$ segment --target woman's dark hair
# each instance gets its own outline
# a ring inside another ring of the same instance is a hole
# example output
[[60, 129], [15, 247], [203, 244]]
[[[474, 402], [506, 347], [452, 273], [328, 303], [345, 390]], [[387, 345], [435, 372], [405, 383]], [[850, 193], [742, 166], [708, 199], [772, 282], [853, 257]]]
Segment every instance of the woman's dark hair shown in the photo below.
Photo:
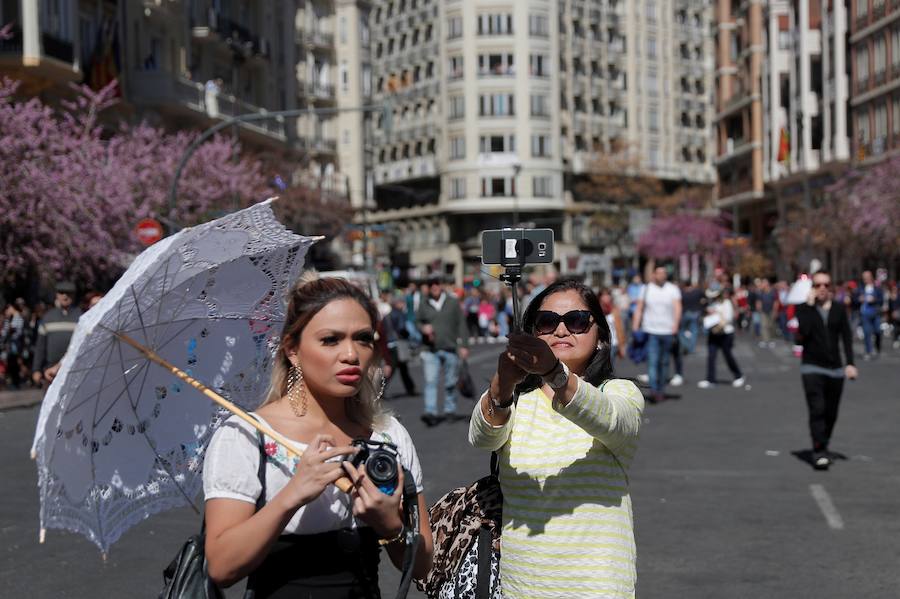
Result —
[[[585, 381], [595, 386], [599, 386], [603, 382], [613, 377], [613, 366], [610, 358], [611, 344], [611, 335], [608, 323], [597, 296], [590, 288], [577, 280], [571, 279], [563, 279], [552, 283], [531, 300], [523, 315], [522, 329], [526, 333], [534, 335], [534, 324], [537, 313], [546, 299], [552, 294], [569, 291], [575, 291], [581, 297], [591, 314], [599, 332], [600, 349], [596, 349], [590, 359], [582, 377]], [[538, 388], [543, 384], [540, 376], [532, 374], [526, 377], [517, 387], [517, 393], [526, 393]]]

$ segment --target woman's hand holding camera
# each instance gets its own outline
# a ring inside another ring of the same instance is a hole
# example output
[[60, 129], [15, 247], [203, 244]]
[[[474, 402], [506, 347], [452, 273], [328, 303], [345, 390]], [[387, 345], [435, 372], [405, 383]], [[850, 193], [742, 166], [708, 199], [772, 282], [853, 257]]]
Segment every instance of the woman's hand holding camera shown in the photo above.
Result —
[[403, 529], [403, 520], [401, 516], [401, 501], [404, 485], [404, 473], [402, 465], [398, 464], [398, 481], [397, 486], [392, 495], [388, 495], [378, 489], [367, 475], [365, 469], [365, 465], [360, 465], [358, 469], [350, 461], [345, 461], [342, 466], [353, 484], [350, 494], [352, 501], [353, 515], [372, 528], [381, 539], [394, 539]]
[[321, 434], [316, 436], [302, 456], [297, 466], [296, 472], [285, 488], [286, 496], [294, 508], [299, 508], [316, 499], [328, 485], [343, 477], [345, 473], [339, 461], [327, 461], [335, 457], [343, 455], [353, 455], [359, 450], [351, 446], [336, 446], [335, 439], [330, 435]]

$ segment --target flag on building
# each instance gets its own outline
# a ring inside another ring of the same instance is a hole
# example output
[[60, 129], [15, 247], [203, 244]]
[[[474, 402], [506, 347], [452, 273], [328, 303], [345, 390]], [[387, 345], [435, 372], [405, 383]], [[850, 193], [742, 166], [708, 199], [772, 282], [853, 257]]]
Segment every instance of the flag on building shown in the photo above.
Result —
[[777, 158], [778, 162], [790, 162], [790, 142], [789, 133], [784, 126], [782, 127]]

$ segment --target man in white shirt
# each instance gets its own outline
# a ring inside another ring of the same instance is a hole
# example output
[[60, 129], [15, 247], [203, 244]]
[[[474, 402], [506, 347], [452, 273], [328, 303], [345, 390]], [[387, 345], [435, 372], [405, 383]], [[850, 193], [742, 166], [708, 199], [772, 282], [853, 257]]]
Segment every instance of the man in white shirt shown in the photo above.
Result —
[[650, 283], [644, 287], [638, 300], [632, 325], [633, 331], [643, 330], [648, 336], [647, 346], [649, 383], [652, 391], [651, 403], [658, 403], [665, 399], [664, 392], [667, 380], [668, 357], [679, 329], [682, 312], [681, 292], [677, 286], [667, 281], [667, 273], [665, 267], [656, 267]]

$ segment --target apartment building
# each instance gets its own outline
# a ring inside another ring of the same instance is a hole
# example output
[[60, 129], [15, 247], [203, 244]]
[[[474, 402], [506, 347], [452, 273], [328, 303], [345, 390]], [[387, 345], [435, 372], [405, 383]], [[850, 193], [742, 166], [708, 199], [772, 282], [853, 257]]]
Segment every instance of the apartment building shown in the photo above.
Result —
[[479, 272], [479, 231], [524, 222], [555, 229], [558, 255], [599, 250], [588, 223], [592, 209], [573, 195], [574, 181], [588, 172], [596, 154], [630, 146], [645, 158], [643, 167], [655, 175], [681, 183], [712, 183], [713, 141], [706, 131], [714, 116], [711, 95], [713, 80], [712, 42], [704, 34], [711, 27], [712, 7], [709, 3], [674, 0], [641, 3], [605, 0], [530, 1], [388, 0], [374, 2], [370, 18], [375, 101], [393, 103], [392, 127], [374, 123], [374, 209], [365, 216], [384, 230], [376, 248], [396, 265], [411, 267], [415, 276], [439, 268], [461, 282]]
[[[765, 17], [766, 58], [763, 64], [762, 87], [764, 112], [763, 175], [776, 206], [778, 227], [791, 227], [790, 214], [824, 199], [825, 189], [846, 170], [851, 157], [847, 118], [850, 96], [846, 41], [848, 34], [847, 4], [841, 1], [820, 3], [808, 0], [778, 1], [769, 1]], [[775, 251], [775, 239], [763, 239], [771, 251]], [[803, 256], [800, 260], [805, 261], [813, 256]], [[772, 224], [767, 221], [764, 231]]]
[[719, 208], [731, 211], [736, 232], [751, 235], [759, 243], [768, 236], [766, 225], [777, 217], [774, 201], [766, 196], [763, 157], [763, 132], [762, 71], [765, 58], [764, 29], [764, 3], [733, 0], [716, 0], [717, 111], [716, 118], [717, 152], [715, 163], [718, 175], [717, 192], [717, 204]]
[[[715, 145], [710, 129], [715, 113], [713, 99], [714, 77], [714, 43], [711, 35], [713, 11], [711, 2], [684, 0], [633, 2], [610, 0], [602, 2], [561, 1], [560, 38], [561, 59], [563, 168], [576, 181], [591, 169], [598, 155], [625, 150], [637, 157], [644, 172], [675, 185], [711, 185], [716, 175], [711, 163]], [[602, 251], [605, 237], [591, 225], [595, 205], [582, 203], [575, 193], [568, 209], [572, 241], [583, 251]]]
[[[205, 129], [230, 116], [302, 108], [333, 108], [338, 107], [335, 27], [337, 22], [336, 5], [355, 7], [357, 3], [310, 0], [62, 0], [44, 2], [0, 2], [0, 24], [12, 23], [10, 40], [0, 40], [0, 67], [23, 82], [22, 93], [43, 95], [50, 100], [71, 95], [70, 83], [86, 82], [96, 89], [117, 78], [122, 89], [122, 101], [118, 107], [128, 118], [141, 119], [173, 129]], [[247, 146], [261, 151], [292, 152], [298, 157], [298, 177], [307, 185], [346, 193], [347, 184], [338, 169], [337, 116], [322, 117], [274, 118], [242, 123], [233, 130]]]
[[850, 0], [850, 59], [852, 78], [851, 111], [852, 135], [852, 149], [854, 158], [864, 163], [877, 160], [885, 154], [900, 149], [900, 0]]
[[850, 96], [846, 41], [848, 32], [847, 6], [843, 1], [821, 2], [817, 0], [771, 0], [766, 3], [739, 3], [729, 0], [719, 0], [717, 7], [717, 83], [718, 113], [716, 117], [718, 141], [716, 166], [719, 175], [717, 205], [732, 214], [735, 233], [750, 237], [757, 246], [775, 253], [774, 229], [786, 225], [785, 214], [798, 204], [812, 202], [845, 169], [851, 153], [847, 118]]

